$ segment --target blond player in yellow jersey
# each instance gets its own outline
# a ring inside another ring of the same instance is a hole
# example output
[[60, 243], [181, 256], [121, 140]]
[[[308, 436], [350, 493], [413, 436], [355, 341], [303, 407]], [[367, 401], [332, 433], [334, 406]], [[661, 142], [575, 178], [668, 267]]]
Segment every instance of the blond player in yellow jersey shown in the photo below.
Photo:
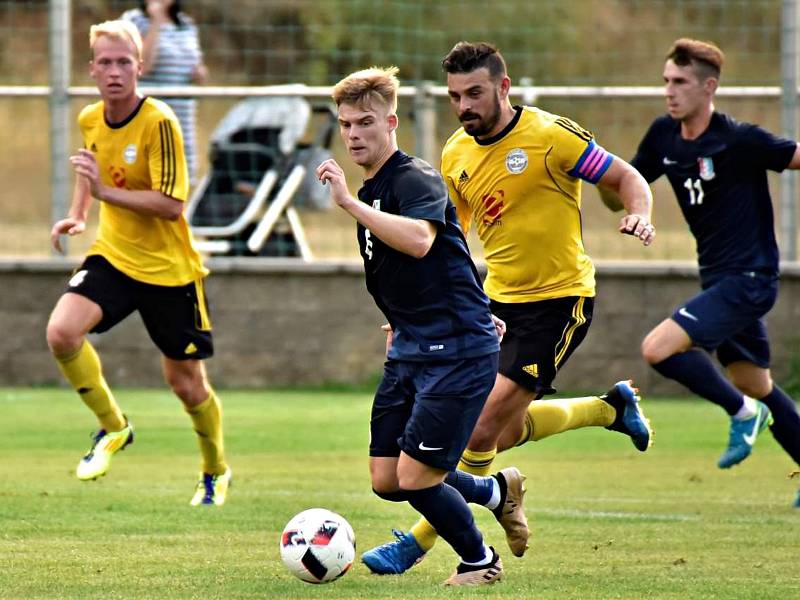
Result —
[[[500, 363], [496, 381], [457, 468], [477, 475], [487, 475], [497, 452], [565, 431], [587, 426], [602, 426], [628, 435], [637, 449], [644, 452], [651, 443], [652, 431], [639, 406], [638, 392], [628, 380], [618, 382], [603, 396], [552, 400], [538, 400], [556, 390], [551, 386], [558, 371], [584, 338], [591, 321], [595, 290], [594, 265], [584, 250], [581, 227], [581, 181], [586, 181], [618, 192], [626, 210], [618, 230], [651, 245], [656, 232], [650, 221], [652, 198], [648, 184], [636, 170], [598, 145], [591, 133], [570, 120], [535, 108], [513, 106], [509, 100], [510, 81], [502, 55], [491, 44], [459, 42], [443, 60], [451, 106], [463, 125], [445, 144], [442, 155], [442, 172], [465, 234], [473, 222], [484, 248], [488, 273], [484, 286], [494, 314], [506, 322], [507, 331], [501, 344]], [[407, 533], [395, 532], [397, 540], [365, 552], [361, 559], [375, 573], [399, 575], [421, 559], [436, 541], [436, 531], [422, 519]], [[514, 555], [522, 557], [528, 546], [528, 523], [521, 523], [516, 530], [506, 529], [507, 542]]]
[[54, 308], [47, 327], [47, 341], [62, 373], [97, 417], [100, 429], [94, 434], [92, 446], [75, 470], [79, 480], [92, 480], [107, 473], [113, 455], [134, 441], [133, 427], [116, 402], [103, 375], [100, 361], [86, 334], [105, 332], [137, 310], [152, 340], [162, 353], [163, 375], [191, 418], [202, 456], [202, 471], [190, 504], [223, 505], [232, 474], [224, 456], [220, 401], [209, 384], [203, 360], [213, 354], [211, 327], [202, 281], [208, 272], [194, 246], [183, 211], [188, 191], [188, 176], [180, 127], [172, 110], [164, 102], [140, 96], [136, 87], [142, 67], [142, 40], [134, 24], [126, 21], [110, 21], [90, 27], [91, 71], [102, 100], [83, 109], [78, 119], [85, 146], [69, 159], [77, 176], [69, 215], [52, 226], [51, 243], [60, 252], [60, 236], [82, 234], [93, 197], [100, 201], [99, 229], [94, 243]]

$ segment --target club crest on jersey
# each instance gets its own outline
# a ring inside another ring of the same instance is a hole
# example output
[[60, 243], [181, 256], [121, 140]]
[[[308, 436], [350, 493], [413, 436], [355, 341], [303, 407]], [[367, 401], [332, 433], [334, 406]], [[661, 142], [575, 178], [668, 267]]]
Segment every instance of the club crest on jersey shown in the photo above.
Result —
[[137, 154], [137, 149], [135, 144], [130, 144], [125, 147], [123, 154], [123, 158], [126, 164], [133, 164], [136, 162]]
[[372, 203], [372, 208], [379, 211], [381, 210], [380, 205], [381, 207], [381, 199], [374, 199]]
[[524, 150], [517, 148], [510, 151], [506, 157], [505, 163], [508, 171], [513, 174], [520, 174], [528, 167], [528, 157]]
[[702, 157], [698, 159], [699, 171], [699, 175], [702, 180], [707, 181], [712, 180], [715, 176], [714, 166], [711, 157]]

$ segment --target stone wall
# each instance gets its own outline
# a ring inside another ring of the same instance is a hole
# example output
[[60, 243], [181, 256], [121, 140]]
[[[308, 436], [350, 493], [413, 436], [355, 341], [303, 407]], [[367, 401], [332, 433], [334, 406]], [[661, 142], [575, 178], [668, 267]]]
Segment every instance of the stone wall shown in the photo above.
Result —
[[[212, 380], [218, 387], [259, 387], [363, 382], [380, 374], [384, 341], [378, 326], [384, 321], [365, 290], [360, 262], [303, 264], [277, 259], [217, 259], [210, 263], [213, 272], [207, 283], [215, 334], [216, 356], [207, 363]], [[681, 389], [655, 374], [639, 357], [639, 345], [644, 334], [697, 290], [696, 269], [688, 263], [598, 263], [598, 291], [593, 324], [588, 336], [559, 375], [556, 384], [559, 389], [573, 391], [604, 390], [617, 379], [633, 377], [647, 393], [682, 393]], [[38, 385], [60, 383], [60, 376], [45, 344], [45, 328], [48, 315], [64, 288], [64, 284], [77, 263], [61, 260], [0, 262], [0, 331], [0, 385]], [[160, 360], [137, 314], [107, 333], [92, 337], [112, 386], [161, 386]], [[789, 374], [793, 356], [800, 356], [800, 332], [796, 326], [800, 310], [800, 267], [791, 264], [784, 268], [780, 299], [770, 315], [769, 323], [773, 352], [773, 369], [778, 381]]]

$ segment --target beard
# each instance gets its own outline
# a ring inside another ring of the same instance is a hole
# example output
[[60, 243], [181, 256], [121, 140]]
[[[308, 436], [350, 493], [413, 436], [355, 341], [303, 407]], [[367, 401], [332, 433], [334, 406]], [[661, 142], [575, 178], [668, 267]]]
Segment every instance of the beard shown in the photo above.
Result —
[[495, 96], [493, 105], [487, 115], [484, 118], [477, 114], [467, 111], [458, 117], [466, 133], [473, 137], [478, 137], [485, 136], [493, 130], [501, 118], [501, 110], [499, 98]]

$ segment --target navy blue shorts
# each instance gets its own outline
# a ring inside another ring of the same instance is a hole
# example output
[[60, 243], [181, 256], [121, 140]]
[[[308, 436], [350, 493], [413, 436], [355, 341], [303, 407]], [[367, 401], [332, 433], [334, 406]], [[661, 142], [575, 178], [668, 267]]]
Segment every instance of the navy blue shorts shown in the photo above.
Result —
[[374, 397], [370, 427], [371, 437], [369, 453], [371, 457], [398, 457], [401, 450], [413, 458], [429, 466], [449, 471], [455, 469], [467, 444], [490, 391], [494, 385], [498, 363], [498, 352], [485, 356], [454, 361], [425, 362], [386, 360], [383, 377]]
[[724, 366], [739, 361], [746, 361], [767, 369], [770, 363], [770, 350], [766, 326], [764, 318], [776, 301], [778, 289], [778, 277], [749, 272], [724, 277], [681, 306], [670, 317], [685, 330], [694, 344], [709, 351], [716, 350], [718, 358]]

